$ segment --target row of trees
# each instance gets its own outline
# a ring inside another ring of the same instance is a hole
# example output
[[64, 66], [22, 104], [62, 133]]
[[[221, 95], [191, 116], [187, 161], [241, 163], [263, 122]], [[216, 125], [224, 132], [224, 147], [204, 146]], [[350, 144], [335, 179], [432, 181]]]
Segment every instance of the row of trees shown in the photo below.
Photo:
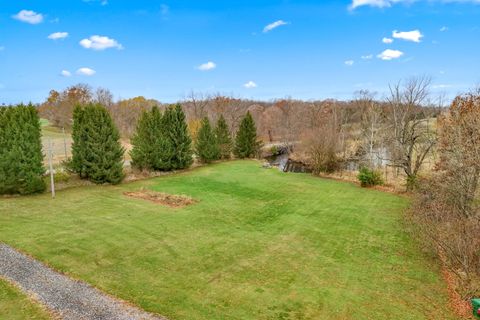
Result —
[[456, 98], [447, 113], [438, 120], [439, 134], [438, 152], [439, 157], [434, 170], [430, 176], [419, 181], [418, 191], [415, 195], [414, 205], [409, 215], [413, 230], [417, 231], [417, 235], [429, 249], [438, 254], [444, 264], [452, 274], [456, 276], [459, 291], [464, 298], [471, 298], [480, 294], [480, 148], [480, 90]]
[[0, 194], [27, 194], [45, 191], [46, 186], [42, 176], [44, 172], [43, 161], [40, 126], [39, 118], [35, 107], [31, 105], [19, 105], [14, 107], [0, 107]]
[[[204, 119], [193, 148], [193, 144], [188, 128], [185, 115], [181, 106], [178, 104], [170, 106], [163, 112], [156, 106], [143, 112], [138, 122], [136, 131], [131, 140], [132, 148], [130, 152], [133, 166], [141, 170], [164, 171], [176, 170], [188, 168], [192, 164], [194, 151], [202, 162], [207, 163], [216, 160], [230, 158], [232, 150], [232, 140], [224, 118], [219, 118], [216, 128], [212, 130], [208, 118]], [[85, 106], [76, 106], [73, 112], [72, 143], [72, 158], [67, 164], [69, 169], [78, 174], [81, 178], [88, 179], [96, 183], [120, 183], [124, 177], [123, 168], [124, 161], [123, 157], [125, 151], [120, 142], [120, 135], [106, 108], [99, 104], [89, 104]], [[234, 153], [238, 158], [245, 158], [255, 156], [258, 150], [259, 144], [256, 137], [256, 129], [252, 116], [248, 113], [243, 119], [237, 134]]]
[[[158, 107], [145, 110], [137, 124], [137, 129], [131, 141], [134, 148], [130, 152], [133, 167], [157, 171], [167, 171], [187, 168], [192, 164], [194, 151], [202, 162], [206, 163], [216, 160], [230, 158], [232, 151], [239, 158], [254, 157], [257, 153], [260, 145], [257, 140], [255, 124], [249, 112], [243, 119], [236, 137], [234, 147], [228, 126], [224, 118], [220, 117], [215, 128], [211, 128], [208, 118], [203, 119], [197, 138], [193, 144], [181, 105], [177, 104], [166, 108], [162, 113]], [[14, 107], [0, 107], [0, 194], [27, 194], [45, 191], [46, 185], [43, 177], [44, 173], [40, 122], [37, 110], [33, 105], [21, 105]], [[66, 161], [66, 168], [84, 178], [96, 183], [120, 183], [124, 177], [124, 149], [120, 141], [120, 134], [107, 109], [101, 103], [90, 103], [75, 106], [72, 112], [72, 158]]]

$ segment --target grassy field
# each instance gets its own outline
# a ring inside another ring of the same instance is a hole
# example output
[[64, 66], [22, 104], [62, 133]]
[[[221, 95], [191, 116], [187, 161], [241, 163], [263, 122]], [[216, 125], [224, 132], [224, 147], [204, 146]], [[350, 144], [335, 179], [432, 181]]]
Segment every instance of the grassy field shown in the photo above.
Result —
[[[301, 174], [286, 174], [273, 169], [262, 169], [256, 161], [236, 161], [199, 168], [188, 172], [117, 186], [104, 186], [70, 189], [59, 192], [53, 201], [48, 194], [22, 198], [0, 199], [0, 240], [30, 254], [57, 269], [148, 310], [176, 319], [454, 319], [449, 310], [445, 285], [440, 278], [438, 267], [426, 259], [403, 230], [401, 214], [408, 201], [394, 195], [360, 188], [354, 185]], [[153, 190], [190, 196], [198, 200], [197, 204], [175, 209], [138, 199], [126, 198], [123, 191], [137, 191], [144, 187]]]
[[22, 294], [15, 288], [8, 283], [0, 279], [0, 320], [47, 320], [49, 318], [46, 312], [31, 302], [27, 297]]

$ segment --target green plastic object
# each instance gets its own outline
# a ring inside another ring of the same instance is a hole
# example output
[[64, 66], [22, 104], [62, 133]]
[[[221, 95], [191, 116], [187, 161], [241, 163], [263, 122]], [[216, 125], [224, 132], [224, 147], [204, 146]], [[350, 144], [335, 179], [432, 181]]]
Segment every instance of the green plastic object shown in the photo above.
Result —
[[480, 299], [472, 299], [471, 301], [473, 309], [473, 314], [476, 319], [480, 319]]

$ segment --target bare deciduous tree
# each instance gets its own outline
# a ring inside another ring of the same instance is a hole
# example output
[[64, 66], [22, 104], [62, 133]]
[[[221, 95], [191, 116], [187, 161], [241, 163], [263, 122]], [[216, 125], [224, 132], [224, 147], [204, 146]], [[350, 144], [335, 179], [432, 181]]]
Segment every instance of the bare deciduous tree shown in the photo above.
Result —
[[389, 160], [393, 166], [403, 169], [407, 177], [407, 190], [411, 190], [415, 184], [418, 173], [424, 163], [427, 156], [436, 142], [436, 135], [432, 125], [431, 112], [423, 107], [429, 103], [429, 90], [431, 83], [431, 78], [424, 76], [422, 77], [412, 78], [403, 83], [399, 81], [397, 84], [390, 86], [390, 95], [387, 100], [387, 131], [389, 134], [387, 137], [387, 144], [389, 148]]

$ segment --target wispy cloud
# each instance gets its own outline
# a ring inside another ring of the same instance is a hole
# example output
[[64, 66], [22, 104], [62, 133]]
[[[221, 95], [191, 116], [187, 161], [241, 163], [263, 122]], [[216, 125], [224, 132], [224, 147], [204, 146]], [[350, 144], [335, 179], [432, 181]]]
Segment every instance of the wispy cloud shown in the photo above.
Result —
[[18, 14], [14, 15], [13, 18], [20, 21], [31, 24], [37, 24], [42, 23], [44, 18], [42, 14], [36, 12], [31, 10], [21, 10]]
[[279, 20], [272, 23], [271, 23], [264, 27], [263, 32], [264, 33], [270, 32], [271, 31], [281, 26], [287, 25], [291, 23], [287, 22], [286, 22], [282, 20]]
[[426, 2], [451, 3], [463, 3], [480, 4], [480, 0], [352, 0], [351, 4], [348, 6], [349, 10], [354, 10], [359, 7], [366, 6], [381, 8], [387, 8], [393, 6], [394, 4], [401, 3], [409, 4], [417, 2]]
[[120, 50], [124, 47], [114, 39], [112, 39], [106, 36], [93, 35], [90, 38], [81, 40], [79, 44], [83, 47], [87, 49], [97, 50], [98, 51], [105, 50], [111, 48], [116, 48]]
[[446, 26], [442, 26], [439, 30], [440, 32], [444, 32], [449, 30], [450, 29]]
[[365, 55], [361, 56], [361, 59], [365, 60], [369, 60], [373, 58], [373, 54], [367, 54], [369, 55]]
[[54, 40], [63, 39], [67, 38], [69, 34], [68, 32], [57, 32], [50, 34], [48, 37], [48, 39]]
[[347, 66], [353, 66], [354, 64], [354, 60], [347, 60], [343, 62], [345, 63], [344, 64]]
[[90, 68], [86, 67], [81, 67], [83, 68], [80, 68], [75, 72], [79, 75], [89, 76], [93, 76], [96, 72], [96, 71]]
[[377, 55], [378, 58], [387, 61], [399, 58], [405, 54], [403, 52], [398, 50], [386, 49], [381, 53]]
[[212, 70], [216, 68], [216, 64], [214, 62], [210, 61], [205, 63], [204, 63], [198, 66], [197, 69], [203, 71], [207, 71]]
[[252, 89], [258, 87], [258, 85], [253, 81], [249, 81], [243, 85], [244, 87], [248, 89]]
[[66, 70], [62, 70], [60, 73], [61, 76], [66, 77], [71, 77], [72, 75], [70, 71]]
[[425, 36], [418, 30], [400, 32], [396, 30], [395, 29], [392, 33], [392, 37], [398, 39], [400, 39], [408, 41], [417, 42], [417, 43], [421, 42], [421, 38]]
[[393, 43], [394, 40], [390, 38], [384, 37], [382, 40], [382, 42], [386, 44], [390, 44]]

